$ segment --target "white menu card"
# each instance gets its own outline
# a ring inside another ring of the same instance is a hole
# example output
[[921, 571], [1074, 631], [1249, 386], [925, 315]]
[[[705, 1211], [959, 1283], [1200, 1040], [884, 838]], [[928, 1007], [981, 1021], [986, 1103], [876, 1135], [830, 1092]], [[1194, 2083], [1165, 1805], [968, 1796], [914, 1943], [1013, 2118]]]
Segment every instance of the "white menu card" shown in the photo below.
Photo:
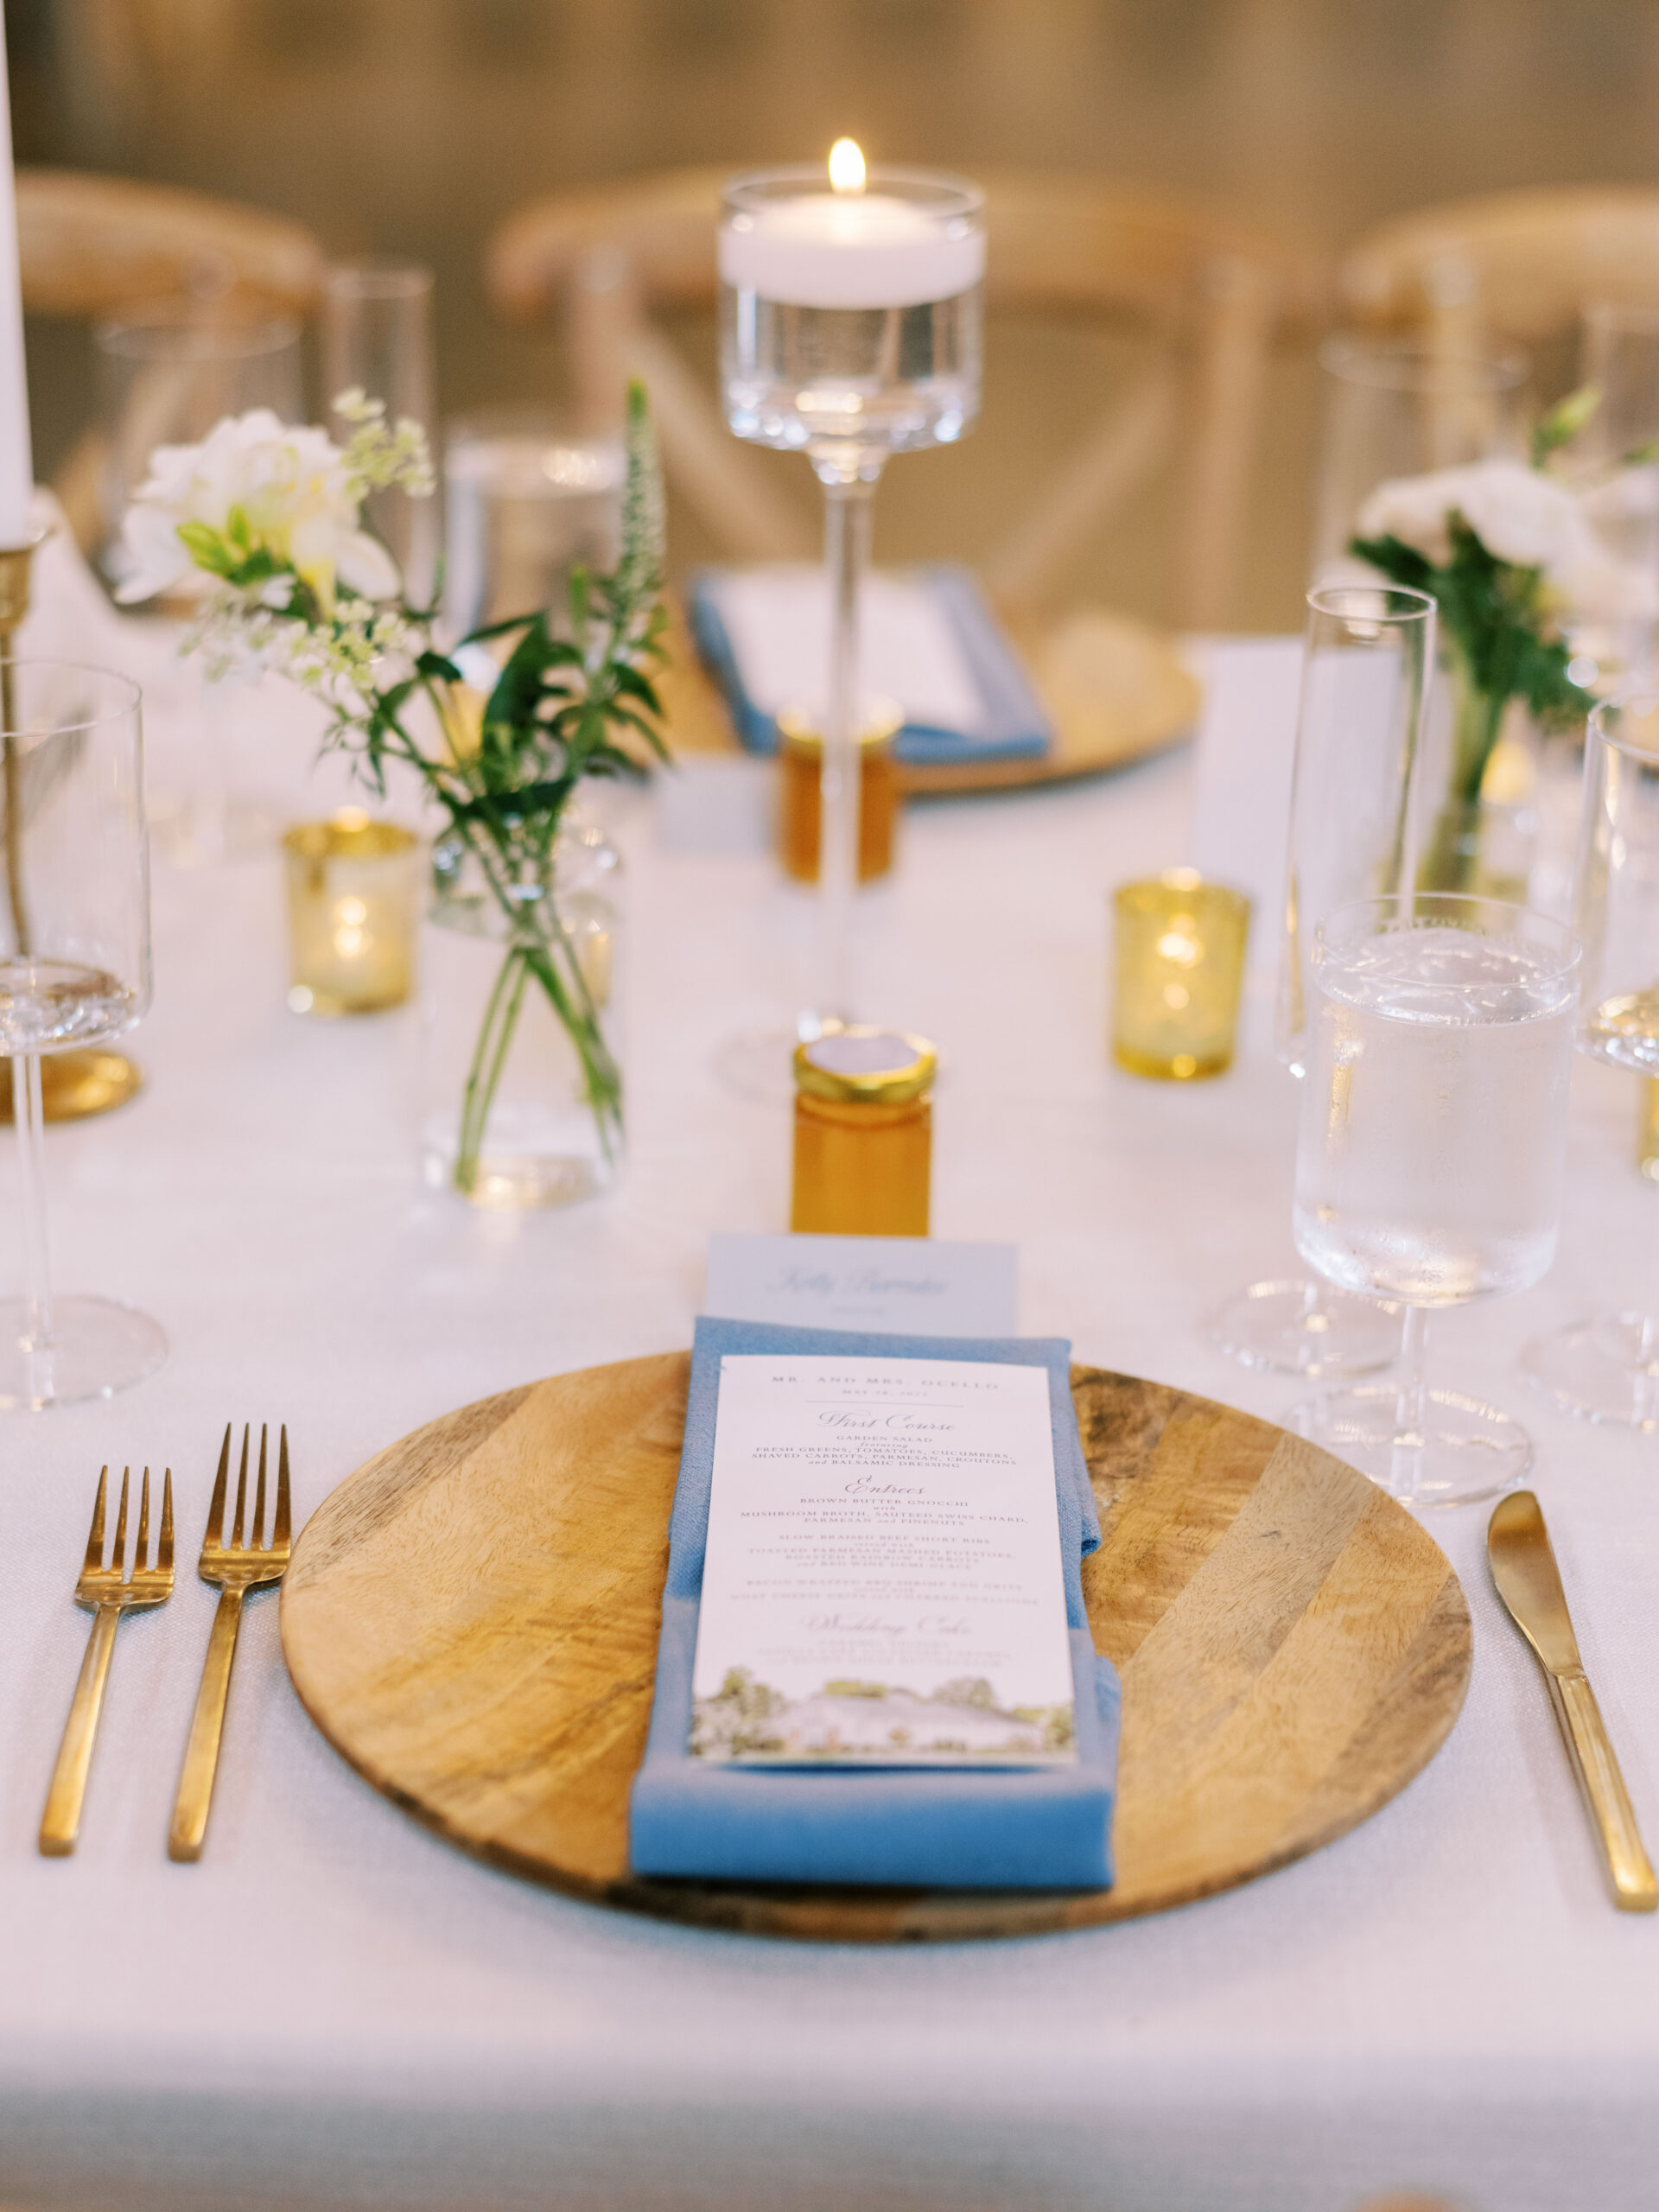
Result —
[[693, 1688], [692, 1754], [713, 1760], [791, 1765], [1042, 1765], [1074, 1763], [1073, 1696], [1046, 1368], [964, 1361], [784, 1354], [722, 1357]]

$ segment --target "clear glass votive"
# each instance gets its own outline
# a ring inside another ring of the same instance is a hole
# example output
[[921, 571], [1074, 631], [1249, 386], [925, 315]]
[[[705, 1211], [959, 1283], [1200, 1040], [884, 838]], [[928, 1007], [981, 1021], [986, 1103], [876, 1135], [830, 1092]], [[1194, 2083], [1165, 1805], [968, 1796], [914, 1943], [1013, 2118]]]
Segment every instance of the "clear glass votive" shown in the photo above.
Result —
[[1114, 989], [1111, 1051], [1117, 1064], [1133, 1074], [1184, 1082], [1224, 1072], [1233, 1059], [1250, 906], [1243, 893], [1203, 880], [1195, 870], [1176, 868], [1158, 877], [1119, 887], [1114, 894]]
[[295, 1012], [329, 1017], [385, 1010], [401, 1005], [410, 994], [418, 901], [418, 840], [412, 831], [348, 808], [321, 822], [298, 825], [285, 835], [292, 978], [287, 1002]]
[[[780, 855], [785, 873], [795, 881], [817, 883], [821, 868], [823, 737], [816, 718], [802, 709], [786, 708], [777, 715], [780, 735], [779, 829]], [[868, 702], [864, 723], [857, 736], [861, 767], [856, 879], [862, 884], [888, 874], [893, 865], [900, 795], [893, 743], [903, 721], [903, 710], [891, 700]]]

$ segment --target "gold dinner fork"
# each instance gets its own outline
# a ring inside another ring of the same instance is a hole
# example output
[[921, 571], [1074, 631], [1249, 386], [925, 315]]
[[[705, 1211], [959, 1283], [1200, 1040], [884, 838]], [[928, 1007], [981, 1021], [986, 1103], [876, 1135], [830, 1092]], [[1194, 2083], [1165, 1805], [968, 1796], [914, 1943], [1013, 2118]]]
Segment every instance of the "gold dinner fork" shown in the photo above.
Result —
[[232, 1425], [226, 1426], [198, 1570], [200, 1578], [220, 1590], [168, 1834], [168, 1856], [176, 1861], [194, 1861], [200, 1857], [210, 1810], [227, 1697], [245, 1595], [250, 1591], [279, 1583], [289, 1562], [290, 1546], [289, 1471], [285, 1425], [281, 1428], [275, 1510], [270, 1546], [264, 1543], [267, 1465], [267, 1428], [262, 1426], [254, 1516], [250, 1543], [243, 1541], [249, 1458], [249, 1427], [245, 1426], [232, 1536], [228, 1546], [222, 1541]]
[[148, 1565], [149, 1475], [144, 1467], [133, 1571], [130, 1580], [123, 1578], [130, 1471], [124, 1467], [111, 1558], [107, 1567], [103, 1563], [108, 1465], [100, 1472], [86, 1554], [74, 1593], [77, 1605], [93, 1611], [94, 1618], [49, 1789], [39, 1835], [39, 1849], [44, 1855], [68, 1855], [73, 1852], [118, 1623], [123, 1612], [154, 1607], [164, 1603], [172, 1592], [174, 1536], [170, 1470], [165, 1471], [162, 1513], [155, 1566]]

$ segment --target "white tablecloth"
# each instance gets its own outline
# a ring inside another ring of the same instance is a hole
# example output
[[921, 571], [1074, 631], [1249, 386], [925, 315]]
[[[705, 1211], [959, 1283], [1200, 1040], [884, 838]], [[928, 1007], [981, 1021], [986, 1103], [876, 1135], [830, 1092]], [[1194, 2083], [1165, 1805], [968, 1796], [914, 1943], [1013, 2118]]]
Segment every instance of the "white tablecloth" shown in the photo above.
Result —
[[[1486, 1580], [1480, 1509], [1436, 1519], [1474, 1612], [1477, 1660], [1466, 1710], [1445, 1750], [1402, 1796], [1349, 1838], [1248, 1888], [1157, 1919], [1038, 1941], [884, 1952], [757, 1942], [605, 1914], [467, 1862], [374, 1795], [311, 1730], [281, 1670], [273, 1599], [250, 1607], [207, 1857], [188, 1868], [164, 1858], [167, 1811], [214, 1599], [186, 1573], [168, 1608], [121, 1629], [78, 1855], [47, 1862], [34, 1849], [41, 1798], [87, 1624], [69, 1599], [99, 1462], [173, 1465], [183, 1557], [194, 1548], [225, 1421], [288, 1421], [300, 1517], [377, 1447], [454, 1405], [541, 1374], [687, 1343], [708, 1230], [784, 1224], [788, 1115], [726, 1096], [709, 1068], [721, 1037], [789, 1003], [789, 896], [683, 794], [663, 826], [651, 801], [621, 809], [632, 895], [632, 1166], [620, 1195], [531, 1218], [482, 1215], [419, 1185], [412, 1159], [411, 1015], [323, 1026], [287, 1014], [277, 863], [156, 874], [156, 1002], [134, 1043], [149, 1082], [130, 1109], [48, 1137], [57, 1280], [137, 1301], [166, 1324], [173, 1351], [158, 1377], [111, 1404], [0, 1426], [0, 2202], [35, 2207], [416, 2206], [991, 2212], [1338, 2212], [1383, 2188], [1435, 2188], [1474, 2212], [1636, 2212], [1659, 2201], [1659, 1926], [1611, 1910], [1539, 1678]], [[1269, 1058], [1259, 979], [1244, 1062], [1223, 1081], [1172, 1090], [1114, 1073], [1103, 1055], [1106, 889], [1185, 852], [1193, 767], [1179, 752], [1095, 785], [913, 810], [900, 877], [865, 903], [867, 1006], [938, 1039], [937, 1232], [1020, 1243], [1022, 1326], [1071, 1337], [1079, 1357], [1281, 1414], [1295, 1386], [1226, 1363], [1198, 1325], [1226, 1288], [1294, 1268], [1287, 1218], [1294, 1089]], [[1538, 1291], [1437, 1324], [1441, 1371], [1523, 1411], [1586, 1656], [1651, 1841], [1659, 1846], [1659, 1443], [1586, 1429], [1528, 1402], [1515, 1354], [1534, 1332], [1640, 1285], [1656, 1206], [1632, 1174], [1628, 1087], [1582, 1068], [1560, 1261]], [[244, 771], [302, 794], [306, 735], [251, 708]], [[1242, 680], [1224, 651], [1213, 668], [1217, 715]], [[10, 1157], [0, 1173], [0, 1222], [16, 1219]]]

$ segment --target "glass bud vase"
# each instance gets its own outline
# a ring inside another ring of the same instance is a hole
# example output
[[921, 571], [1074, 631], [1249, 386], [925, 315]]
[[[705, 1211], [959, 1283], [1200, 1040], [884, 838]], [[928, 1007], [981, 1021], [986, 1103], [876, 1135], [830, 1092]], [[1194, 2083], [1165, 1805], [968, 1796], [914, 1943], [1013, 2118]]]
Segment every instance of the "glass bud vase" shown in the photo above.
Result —
[[540, 874], [493, 882], [477, 853], [454, 836], [434, 849], [432, 901], [422, 931], [422, 1147], [425, 1179], [484, 1207], [507, 1210], [565, 1205], [607, 1189], [621, 1173], [624, 1134], [619, 1000], [620, 855], [601, 831], [569, 808]]

